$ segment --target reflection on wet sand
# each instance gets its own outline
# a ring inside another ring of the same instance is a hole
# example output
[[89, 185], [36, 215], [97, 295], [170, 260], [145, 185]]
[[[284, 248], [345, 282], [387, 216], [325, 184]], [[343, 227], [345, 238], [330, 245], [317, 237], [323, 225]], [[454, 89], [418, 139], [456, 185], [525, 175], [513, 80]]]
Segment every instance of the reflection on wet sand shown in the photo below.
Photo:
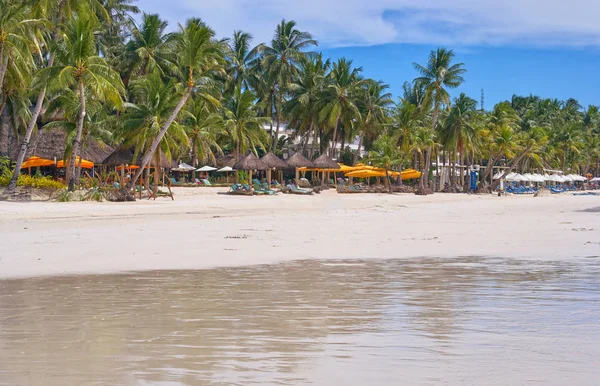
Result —
[[120, 275], [40, 278], [0, 281], [0, 385], [175, 385], [274, 384], [283, 385], [324, 384], [342, 385], [453, 384], [600, 384], [597, 360], [600, 356], [600, 263], [593, 259], [567, 263], [552, 263], [470, 258], [466, 259], [424, 259], [373, 261], [304, 261], [278, 265], [193, 271], [177, 271]]

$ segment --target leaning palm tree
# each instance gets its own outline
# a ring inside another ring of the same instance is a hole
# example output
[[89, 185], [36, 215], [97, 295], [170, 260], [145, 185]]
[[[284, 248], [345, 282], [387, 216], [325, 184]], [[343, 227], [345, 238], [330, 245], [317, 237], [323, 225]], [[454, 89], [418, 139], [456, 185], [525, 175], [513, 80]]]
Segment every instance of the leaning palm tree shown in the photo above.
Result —
[[[214, 40], [214, 31], [199, 19], [193, 18], [188, 20], [185, 26], [180, 25], [179, 31], [172, 35], [172, 39], [177, 66], [180, 71], [179, 79], [185, 86], [183, 94], [167, 119], [163, 122], [159, 132], [147, 150], [140, 163], [141, 167], [130, 181], [126, 187], [129, 191], [141, 175], [143, 170], [148, 164], [155, 153], [165, 134], [184, 106], [194, 91], [199, 92], [204, 89], [207, 83], [211, 83], [210, 74], [222, 68], [223, 58], [222, 47], [220, 43]], [[201, 97], [208, 99], [215, 99], [212, 96], [205, 94]]]
[[363, 81], [360, 75], [362, 67], [352, 68], [352, 61], [345, 58], [340, 58], [333, 66], [332, 70], [328, 76], [328, 81], [323, 98], [323, 106], [319, 114], [319, 118], [323, 121], [327, 121], [329, 125], [333, 128], [333, 135], [332, 139], [333, 145], [330, 151], [330, 157], [334, 157], [336, 144], [338, 127], [341, 121], [349, 127], [352, 121], [360, 118], [360, 112], [356, 104], [360, 89]]
[[296, 22], [283, 20], [276, 28], [275, 34], [271, 42], [271, 46], [262, 45], [260, 49], [264, 57], [262, 66], [266, 69], [267, 73], [266, 77], [270, 83], [276, 86], [277, 99], [276, 104], [276, 130], [273, 138], [272, 147], [272, 152], [276, 151], [282, 117], [282, 111], [284, 99], [284, 94], [289, 84], [298, 71], [298, 67], [305, 54], [303, 50], [317, 45], [317, 41], [313, 39], [311, 34], [296, 29]]
[[37, 82], [48, 84], [50, 89], [56, 91], [73, 87], [77, 88], [80, 106], [76, 129], [76, 134], [73, 144], [73, 150], [68, 169], [69, 176], [68, 183], [69, 190], [74, 190], [76, 180], [75, 169], [75, 158], [80, 155], [83, 129], [86, 112], [86, 92], [103, 102], [121, 109], [123, 103], [122, 96], [125, 91], [119, 74], [108, 65], [105, 60], [97, 55], [97, 49], [96, 40], [94, 35], [97, 25], [93, 19], [84, 17], [75, 17], [66, 27], [63, 36], [63, 41], [59, 44], [54, 44], [53, 51], [56, 58], [57, 64], [51, 67], [43, 69], [37, 74]]
[[238, 87], [231, 98], [225, 102], [223, 113], [223, 127], [227, 130], [234, 145], [236, 160], [240, 154], [244, 154], [249, 150], [256, 153], [258, 148], [265, 150], [268, 142], [268, 135], [263, 126], [268, 124], [272, 120], [268, 117], [261, 116], [262, 109], [260, 105], [255, 104], [256, 97], [254, 93], [248, 90], [242, 92]]
[[[452, 64], [455, 55], [453, 51], [444, 48], [440, 48], [431, 52], [426, 65], [421, 65], [413, 62], [414, 68], [422, 75], [414, 80], [415, 84], [423, 86], [425, 90], [424, 107], [433, 106], [433, 113], [431, 127], [435, 131], [440, 110], [450, 104], [450, 96], [446, 88], [456, 88], [465, 81], [462, 76], [466, 71], [463, 63]], [[430, 158], [432, 153], [428, 153], [425, 158]], [[429, 181], [427, 180], [426, 186], [429, 186]]]
[[[162, 129], [180, 100], [180, 96], [176, 93], [175, 81], [171, 80], [165, 83], [159, 73], [156, 71], [146, 77], [140, 78], [132, 83], [132, 91], [138, 103], [128, 105], [127, 112], [121, 117], [122, 124], [116, 133], [116, 137], [125, 147], [134, 147], [134, 161], [137, 161], [140, 154], [147, 153], [161, 133]], [[155, 165], [155, 181], [160, 179], [159, 173], [163, 153], [169, 161], [179, 154], [180, 149], [187, 147], [188, 139], [184, 127], [178, 121], [174, 121], [168, 128], [167, 132], [163, 134], [159, 143], [152, 153]], [[145, 168], [149, 163], [145, 163], [141, 169]], [[158, 187], [155, 182], [155, 193]]]

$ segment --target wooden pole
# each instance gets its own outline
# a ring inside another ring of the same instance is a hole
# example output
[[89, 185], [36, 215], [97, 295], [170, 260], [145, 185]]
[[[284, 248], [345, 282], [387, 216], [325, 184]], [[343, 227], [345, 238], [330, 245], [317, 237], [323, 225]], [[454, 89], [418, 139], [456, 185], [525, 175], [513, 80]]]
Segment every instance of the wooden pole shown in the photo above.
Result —
[[249, 181], [248, 181], [251, 194], [252, 194], [253, 190], [252, 175], [252, 170], [249, 170]]
[[271, 185], [271, 168], [269, 168], [267, 172], [267, 182], [269, 189]]
[[296, 176], [296, 186], [299, 187], [299, 171], [297, 167], [295, 168]]

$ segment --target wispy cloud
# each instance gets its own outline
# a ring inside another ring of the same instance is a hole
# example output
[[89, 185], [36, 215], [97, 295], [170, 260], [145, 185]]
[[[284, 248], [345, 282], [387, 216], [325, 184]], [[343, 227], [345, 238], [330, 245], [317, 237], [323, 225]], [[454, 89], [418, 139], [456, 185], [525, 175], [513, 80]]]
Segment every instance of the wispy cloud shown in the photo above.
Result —
[[234, 29], [241, 29], [253, 33], [257, 42], [269, 42], [276, 24], [283, 18], [297, 20], [300, 29], [311, 32], [323, 46], [372, 45], [390, 43], [408, 43], [441, 44], [459, 46], [516, 44], [523, 45], [564, 46], [600, 46], [600, 24], [597, 20], [600, 10], [600, 1], [596, 0], [363, 0], [227, 0], [208, 1], [187, 0], [139, 0], [139, 6], [147, 12], [157, 12], [166, 17], [173, 25], [191, 16], [199, 16], [215, 29], [220, 36], [230, 36]]

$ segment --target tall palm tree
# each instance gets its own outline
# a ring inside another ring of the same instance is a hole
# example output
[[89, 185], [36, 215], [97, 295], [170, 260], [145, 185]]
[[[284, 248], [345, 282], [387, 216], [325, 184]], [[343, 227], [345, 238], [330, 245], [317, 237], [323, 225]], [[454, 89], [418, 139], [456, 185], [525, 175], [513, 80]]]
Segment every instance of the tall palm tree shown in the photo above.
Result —
[[[440, 135], [441, 142], [447, 150], [454, 152], [454, 159], [452, 162], [452, 175], [456, 176], [454, 171], [458, 152], [460, 163], [462, 166], [466, 149], [476, 142], [477, 131], [473, 124], [474, 117], [477, 112], [477, 102], [462, 92], [459, 97], [455, 99], [447, 117], [443, 123], [441, 128]], [[456, 188], [456, 178], [452, 178], [452, 187]], [[463, 181], [463, 171], [461, 168], [460, 175], [460, 180]]]
[[192, 166], [198, 167], [198, 160], [210, 160], [216, 163], [215, 154], [222, 154], [222, 150], [217, 141], [219, 135], [225, 134], [226, 132], [223, 126], [223, 121], [217, 110], [216, 106], [211, 105], [204, 100], [199, 98], [193, 100], [187, 107], [185, 116], [182, 123], [189, 139], [191, 145], [192, 161]]
[[380, 81], [376, 81], [369, 79], [365, 81], [360, 97], [357, 101], [357, 106], [360, 112], [360, 118], [359, 122], [360, 128], [360, 137], [358, 146], [358, 150], [355, 154], [354, 159], [355, 164], [362, 147], [365, 136], [376, 137], [382, 130], [389, 121], [390, 115], [390, 109], [393, 104], [391, 93], [385, 91], [390, 87]]
[[234, 31], [233, 38], [227, 42], [225, 55], [227, 63], [227, 69], [228, 81], [226, 87], [227, 92], [230, 96], [236, 87], [250, 90], [253, 73], [257, 68], [260, 58], [260, 46], [251, 47], [252, 35], [239, 30]]
[[284, 99], [284, 94], [290, 82], [297, 74], [300, 63], [305, 54], [304, 50], [312, 46], [317, 46], [317, 41], [313, 39], [311, 33], [299, 31], [296, 27], [296, 21], [287, 21], [284, 19], [277, 27], [270, 46], [262, 45], [260, 49], [263, 55], [263, 67], [267, 72], [266, 77], [271, 84], [275, 85], [276, 94], [276, 129], [272, 144], [272, 151], [275, 152], [279, 136], [280, 125], [282, 118], [282, 111]]
[[285, 108], [288, 112], [290, 120], [290, 125], [297, 128], [298, 132], [305, 137], [304, 144], [308, 143], [308, 139], [312, 134], [312, 145], [311, 156], [315, 155], [317, 150], [318, 134], [318, 116], [320, 104], [325, 83], [325, 77], [330, 67], [330, 61], [323, 59], [322, 54], [318, 54], [313, 57], [303, 59], [300, 67], [298, 77], [288, 86], [291, 96], [290, 100], [286, 104]]
[[[32, 15], [37, 19], [45, 20], [51, 23], [45, 23], [33, 33], [42, 39], [43, 35], [51, 34], [54, 44], [45, 44], [50, 47], [47, 63], [45, 60], [45, 55], [41, 56], [40, 61], [44, 69], [53, 67], [55, 58], [53, 46], [57, 46], [62, 42], [63, 36], [62, 30], [68, 21], [72, 18], [78, 16], [97, 21], [98, 19], [106, 21], [110, 20], [108, 13], [99, 0], [64, 0], [57, 2], [54, 0], [40, 0], [32, 4], [31, 11]], [[26, 131], [20, 146], [15, 168], [11, 179], [6, 192], [10, 194], [15, 191], [20, 171], [28, 146], [31, 136], [36, 125], [46, 97], [47, 83], [42, 82], [38, 86], [40, 90], [27, 125]]]
[[488, 115], [485, 127], [481, 132], [481, 136], [483, 141], [482, 146], [488, 156], [486, 171], [483, 176], [482, 181], [485, 183], [492, 175], [494, 164], [502, 157], [512, 158], [515, 150], [515, 131], [519, 128], [520, 118], [509, 102], [504, 102], [496, 105], [492, 113]]
[[250, 150], [255, 153], [257, 149], [261, 149], [266, 150], [266, 146], [268, 142], [268, 135], [262, 126], [269, 123], [270, 117], [265, 117], [260, 115], [262, 110], [261, 106], [255, 104], [256, 97], [254, 93], [249, 90], [242, 91], [240, 88], [236, 88], [234, 94], [230, 99], [226, 101], [223, 111], [223, 126], [228, 132], [235, 149], [236, 162], [238, 156], [245, 153]]
[[330, 156], [334, 157], [337, 138], [338, 127], [341, 121], [349, 126], [352, 120], [360, 119], [360, 112], [356, 104], [357, 100], [363, 80], [360, 76], [363, 67], [352, 68], [352, 61], [345, 58], [340, 58], [337, 62], [333, 64], [333, 68], [327, 78], [327, 86], [324, 93], [323, 100], [323, 106], [319, 114], [320, 120], [325, 121], [333, 128], [333, 135], [332, 139], [333, 145], [330, 151]]
[[[180, 73], [179, 78], [185, 86], [183, 95], [167, 119], [162, 125], [160, 130], [141, 161], [141, 167], [127, 185], [127, 190], [131, 189], [155, 153], [165, 134], [184, 106], [196, 88], [196, 92], [205, 88], [206, 84], [212, 82], [209, 76], [212, 72], [222, 69], [223, 59], [222, 45], [214, 39], [214, 31], [204, 24], [200, 19], [193, 18], [188, 20], [185, 26], [180, 25], [179, 31], [172, 35], [172, 39], [177, 66]], [[211, 95], [199, 93], [206, 99], [215, 99]]]
[[123, 105], [122, 96], [125, 90], [119, 74], [108, 65], [105, 60], [97, 55], [97, 47], [94, 33], [97, 27], [96, 22], [92, 19], [84, 17], [76, 17], [70, 21], [65, 29], [62, 43], [54, 45], [53, 50], [58, 64], [41, 70], [37, 76], [37, 81], [47, 83], [51, 90], [61, 90], [72, 87], [76, 87], [79, 97], [80, 109], [77, 124], [72, 156], [69, 160], [69, 177], [68, 182], [69, 190], [73, 191], [76, 182], [75, 167], [75, 158], [80, 155], [83, 128], [86, 111], [86, 91], [99, 100], [119, 108]]
[[425, 182], [428, 178], [429, 166], [429, 161], [425, 158], [431, 154], [432, 150], [440, 146], [437, 140], [435, 132], [430, 127], [422, 126], [424, 127], [419, 127], [412, 138], [412, 143], [410, 148], [411, 152], [415, 153], [419, 159], [420, 169], [422, 174], [419, 180], [419, 193], [423, 195], [428, 193]]
[[[435, 132], [440, 109], [450, 104], [450, 96], [446, 88], [456, 88], [465, 81], [462, 76], [466, 71], [463, 63], [452, 64], [455, 55], [453, 51], [443, 48], [439, 48], [430, 53], [427, 63], [424, 66], [413, 62], [414, 68], [422, 75], [415, 79], [415, 83], [424, 86], [425, 90], [425, 95], [424, 106], [433, 105], [433, 113], [431, 127]], [[427, 159], [431, 159], [431, 152], [425, 155]], [[427, 180], [426, 186], [429, 186], [429, 181]], [[429, 172], [427, 167], [426, 172]]]
[[129, 72], [125, 77], [126, 83], [133, 74], [144, 75], [150, 73], [151, 71], [158, 70], [163, 74], [170, 74], [174, 65], [171, 50], [168, 43], [169, 35], [165, 33], [168, 23], [160, 18], [158, 14], [150, 14], [142, 13], [141, 24], [138, 26], [134, 24], [132, 29], [131, 40], [127, 43], [126, 51], [129, 58]]

